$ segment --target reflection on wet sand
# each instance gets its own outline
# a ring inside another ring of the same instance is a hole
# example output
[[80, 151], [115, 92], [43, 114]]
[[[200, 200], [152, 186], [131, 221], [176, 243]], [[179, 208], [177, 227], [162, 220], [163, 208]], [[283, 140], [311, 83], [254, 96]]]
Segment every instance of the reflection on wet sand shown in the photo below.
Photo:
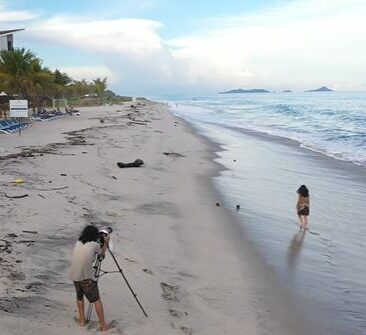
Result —
[[301, 252], [306, 233], [306, 231], [304, 230], [299, 230], [293, 237], [289, 245], [288, 249], [287, 258], [288, 266], [290, 270], [293, 270], [294, 268], [297, 264], [297, 260]]

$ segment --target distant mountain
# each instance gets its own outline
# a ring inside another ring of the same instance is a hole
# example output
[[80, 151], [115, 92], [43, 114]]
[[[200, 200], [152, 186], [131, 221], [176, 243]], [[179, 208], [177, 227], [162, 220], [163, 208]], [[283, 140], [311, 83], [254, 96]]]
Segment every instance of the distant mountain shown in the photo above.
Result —
[[219, 92], [219, 94], [220, 94], [241, 93], [270, 93], [270, 92], [264, 89], [250, 89], [246, 90], [242, 89], [234, 89], [229, 91]]
[[291, 90], [284, 90], [281, 92], [286, 93], [291, 93], [293, 91]]
[[321, 87], [317, 89], [310, 90], [304, 91], [307, 92], [333, 92], [333, 90], [328, 88], [324, 86], [322, 87]]

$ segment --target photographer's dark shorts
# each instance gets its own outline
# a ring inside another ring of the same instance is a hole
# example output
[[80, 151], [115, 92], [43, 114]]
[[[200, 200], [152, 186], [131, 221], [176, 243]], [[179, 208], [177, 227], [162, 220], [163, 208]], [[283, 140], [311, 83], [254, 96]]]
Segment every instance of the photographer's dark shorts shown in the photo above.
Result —
[[75, 282], [74, 283], [76, 291], [77, 299], [78, 301], [83, 300], [83, 296], [85, 295], [89, 302], [93, 303], [100, 299], [100, 297], [97, 282], [90, 279], [89, 279], [81, 281]]

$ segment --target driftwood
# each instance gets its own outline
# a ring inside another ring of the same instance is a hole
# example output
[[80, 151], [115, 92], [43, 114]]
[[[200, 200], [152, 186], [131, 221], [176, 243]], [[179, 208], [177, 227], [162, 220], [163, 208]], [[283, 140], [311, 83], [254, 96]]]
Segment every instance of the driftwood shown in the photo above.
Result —
[[117, 166], [121, 168], [138, 167], [139, 167], [145, 163], [140, 159], [136, 159], [135, 161], [131, 163], [127, 163], [117, 162]]

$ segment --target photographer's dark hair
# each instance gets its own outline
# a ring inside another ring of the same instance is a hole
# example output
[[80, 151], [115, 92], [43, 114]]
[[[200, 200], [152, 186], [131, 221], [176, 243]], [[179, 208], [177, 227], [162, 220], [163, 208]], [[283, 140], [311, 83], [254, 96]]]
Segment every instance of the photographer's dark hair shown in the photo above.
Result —
[[302, 185], [298, 188], [297, 193], [304, 197], [308, 197], [309, 196], [309, 192], [308, 188], [304, 185]]
[[79, 238], [79, 242], [80, 241], [84, 244], [88, 242], [95, 241], [95, 243], [98, 239], [99, 235], [99, 231], [96, 227], [92, 225], [87, 225], [83, 230]]

